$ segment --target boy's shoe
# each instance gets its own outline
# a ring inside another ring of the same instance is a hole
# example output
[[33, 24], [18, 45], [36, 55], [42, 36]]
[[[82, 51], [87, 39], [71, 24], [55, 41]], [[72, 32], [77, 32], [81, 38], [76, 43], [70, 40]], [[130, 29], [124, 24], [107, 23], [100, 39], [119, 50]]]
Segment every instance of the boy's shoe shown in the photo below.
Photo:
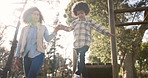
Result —
[[74, 74], [73, 78], [80, 78], [80, 75]]

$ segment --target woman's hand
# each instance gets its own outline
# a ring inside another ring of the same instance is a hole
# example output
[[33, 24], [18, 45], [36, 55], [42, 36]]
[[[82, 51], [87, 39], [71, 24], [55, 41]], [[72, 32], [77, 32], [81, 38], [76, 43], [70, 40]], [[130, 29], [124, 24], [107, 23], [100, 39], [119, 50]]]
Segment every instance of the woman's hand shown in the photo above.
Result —
[[17, 57], [15, 57], [15, 60], [13, 64], [14, 67], [17, 71], [19, 68], [19, 58]]

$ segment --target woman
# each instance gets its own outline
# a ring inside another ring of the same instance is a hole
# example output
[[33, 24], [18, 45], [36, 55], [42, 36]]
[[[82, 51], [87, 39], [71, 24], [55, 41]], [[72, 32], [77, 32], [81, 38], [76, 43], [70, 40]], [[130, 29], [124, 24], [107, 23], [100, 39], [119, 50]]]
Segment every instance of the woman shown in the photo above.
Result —
[[42, 24], [43, 20], [44, 21], [43, 17], [41, 13], [37, 7], [33, 7], [29, 9], [24, 12], [23, 17], [23, 22], [27, 24], [27, 26], [25, 26], [22, 30], [19, 42], [17, 48], [16, 54], [15, 55], [15, 59], [14, 66], [17, 70], [18, 68], [18, 60], [21, 56], [23, 58], [23, 62], [26, 78], [36, 78], [42, 66], [44, 59], [44, 49], [45, 49], [43, 45], [43, 39], [44, 39], [48, 42], [55, 37], [55, 36], [57, 32], [57, 31], [61, 29], [60, 27], [56, 27], [53, 32], [53, 33], [49, 35], [48, 32], [47, 28], [43, 25]]

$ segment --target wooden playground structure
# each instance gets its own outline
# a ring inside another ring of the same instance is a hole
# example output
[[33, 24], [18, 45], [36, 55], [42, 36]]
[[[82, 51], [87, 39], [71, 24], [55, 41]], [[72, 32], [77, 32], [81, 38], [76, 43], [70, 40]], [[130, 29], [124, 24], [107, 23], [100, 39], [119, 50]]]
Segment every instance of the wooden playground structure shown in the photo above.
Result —
[[[119, 69], [117, 61], [117, 57], [116, 46], [116, 39], [117, 38], [113, 37], [111, 39], [111, 48], [112, 64], [110, 65], [86, 65], [87, 70], [88, 68], [88, 73], [90, 77], [91, 78], [119, 78], [118, 73], [119, 73]], [[112, 34], [115, 34], [115, 27], [118, 27], [132, 25], [137, 25], [148, 24], [148, 21], [145, 21], [145, 18], [144, 21], [140, 22], [133, 22], [127, 23], [117, 24], [115, 21], [115, 15], [119, 13], [134, 12], [140, 11], [144, 11], [148, 10], [148, 7], [140, 7], [136, 8], [122, 9], [116, 10], [114, 9], [113, 0], [108, 0], [109, 19], [110, 31]], [[107, 70], [103, 72], [102, 69], [105, 70]]]

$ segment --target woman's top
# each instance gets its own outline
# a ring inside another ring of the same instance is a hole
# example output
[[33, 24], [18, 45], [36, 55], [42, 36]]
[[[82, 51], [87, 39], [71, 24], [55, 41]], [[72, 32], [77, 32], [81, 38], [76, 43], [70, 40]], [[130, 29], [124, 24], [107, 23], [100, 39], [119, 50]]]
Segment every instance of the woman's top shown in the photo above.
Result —
[[[40, 46], [42, 49], [43, 45], [43, 38], [48, 42], [55, 37], [56, 33], [54, 31], [53, 33], [49, 35], [47, 28], [44, 26], [43, 25], [44, 29], [44, 30], [39, 29], [37, 26], [31, 26], [33, 27], [29, 27], [28, 30], [25, 31], [25, 26], [22, 30], [22, 31], [19, 42], [17, 47], [16, 56], [19, 57], [23, 57], [27, 55], [29, 56], [27, 57], [33, 58], [37, 56], [42, 53], [43, 53], [45, 52], [41, 50], [38, 50], [38, 48], [40, 49]], [[24, 35], [27, 35], [26, 38], [22, 36], [25, 34], [23, 34], [24, 32], [28, 33]], [[21, 56], [21, 48], [23, 48], [23, 53]], [[42, 37], [41, 32], [43, 32], [43, 36]], [[24, 44], [24, 49], [23, 47]], [[37, 34], [38, 32], [38, 36]], [[25, 40], [25, 44], [24, 42]]]

